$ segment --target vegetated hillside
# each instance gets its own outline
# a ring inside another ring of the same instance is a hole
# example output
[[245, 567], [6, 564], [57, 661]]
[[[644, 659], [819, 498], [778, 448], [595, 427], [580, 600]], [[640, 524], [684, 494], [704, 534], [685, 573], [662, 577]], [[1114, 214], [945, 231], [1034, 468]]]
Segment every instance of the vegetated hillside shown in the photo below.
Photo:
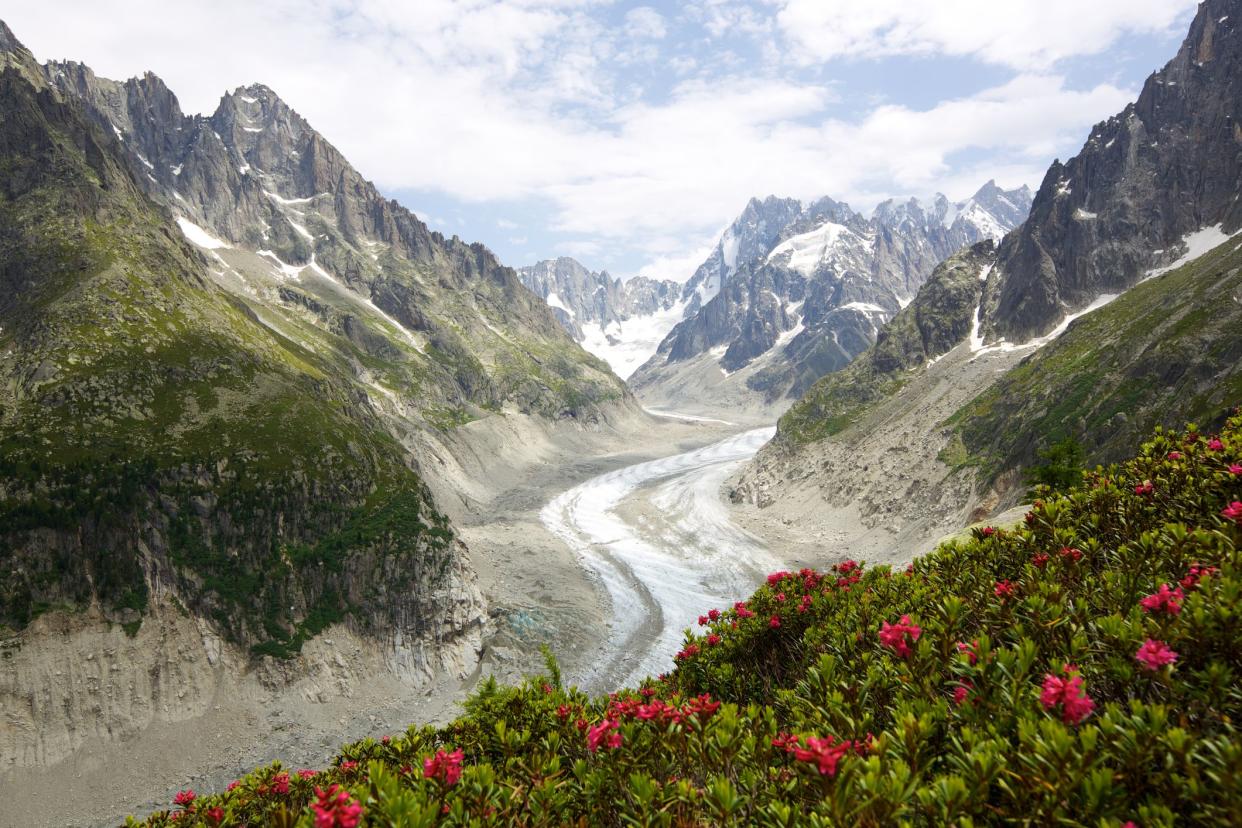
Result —
[[1101, 309], [1077, 319], [1064, 334], [1020, 363], [952, 418], [966, 453], [955, 461], [979, 464], [987, 475], [1038, 462], [1037, 451], [1067, 437], [1079, 442], [1092, 462], [1112, 462], [1124, 456], [1134, 441], [1157, 425], [1170, 427], [1187, 420], [1208, 425], [1228, 401], [1242, 399], [1242, 242], [1233, 239], [1179, 269], [1141, 283]]
[[213, 282], [201, 254], [183, 238], [169, 214], [146, 197], [119, 152], [118, 140], [91, 123], [79, 106], [9, 66], [0, 73], [0, 187], [0, 536], [0, 626], [19, 629], [45, 610], [97, 607], [135, 632], [154, 589], [162, 599], [209, 621], [220, 635], [260, 653], [285, 655], [328, 624], [345, 619], [357, 629], [393, 637], [411, 648], [441, 643], [482, 622], [477, 597], [465, 584], [459, 545], [397, 441], [332, 359], [264, 324], [254, 309]]
[[754, 595], [730, 608], [706, 608], [669, 675], [597, 700], [562, 686], [555, 667], [519, 688], [483, 684], [460, 719], [441, 729], [415, 727], [393, 738], [352, 744], [326, 769], [262, 768], [215, 795], [179, 794], [177, 810], [152, 815], [145, 825], [696, 825], [915, 825], [1026, 824], [1125, 825], [1238, 824], [1242, 819], [1242, 744], [1236, 726], [1242, 707], [1237, 678], [1242, 662], [1236, 607], [1242, 598], [1242, 418], [1235, 413], [1220, 433], [1159, 433], [1129, 462], [1084, 474], [1079, 487], [1063, 494], [1046, 492], [1014, 530], [981, 528], [898, 571], [845, 561], [828, 572], [773, 573]]

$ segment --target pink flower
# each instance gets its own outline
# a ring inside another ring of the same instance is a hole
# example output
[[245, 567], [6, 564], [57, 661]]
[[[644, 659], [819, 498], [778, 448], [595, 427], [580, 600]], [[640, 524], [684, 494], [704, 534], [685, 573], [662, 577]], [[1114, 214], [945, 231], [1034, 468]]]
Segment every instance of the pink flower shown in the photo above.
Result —
[[791, 573], [784, 571], [778, 571], [772, 573], [767, 576], [767, 583], [770, 585], [775, 585], [785, 578], [791, 576]]
[[1087, 718], [1093, 710], [1095, 705], [1083, 688], [1083, 681], [1073, 668], [1066, 666], [1064, 671], [1067, 677], [1063, 679], [1047, 673], [1041, 691], [1040, 701], [1045, 709], [1051, 710], [1060, 704], [1062, 711], [1062, 719], [1068, 724], [1076, 725]]
[[1050, 559], [1050, 554], [1043, 552], [1035, 554], [1032, 558], [1032, 564], [1038, 568], [1042, 568], [1047, 564]]
[[786, 594], [783, 592], [779, 592], [775, 597], [776, 602], [784, 602], [786, 599]]
[[698, 626], [706, 626], [709, 622], [709, 618], [705, 615], [700, 615], [697, 620]]
[[707, 636], [707, 642], [709, 646], [716, 646], [721, 642], [722, 638], [718, 634], [712, 633]]
[[858, 569], [860, 565], [858, 562], [852, 559], [847, 559], [841, 563], [834, 566], [833, 570], [843, 575], [848, 575]]
[[772, 747], [792, 753], [800, 740], [799, 736], [781, 732], [771, 740]]
[[1164, 612], [1171, 615], [1178, 615], [1181, 610], [1181, 603], [1184, 599], [1184, 593], [1181, 587], [1170, 591], [1169, 583], [1162, 583], [1158, 591], [1141, 599], [1139, 603], [1144, 612]]
[[675, 660], [682, 661], [696, 656], [700, 651], [698, 645], [692, 643], [687, 645], [675, 655]]
[[769, 624], [770, 628], [775, 629], [781, 627], [781, 621], [779, 615], [772, 615], [770, 619]]
[[181, 791], [176, 794], [173, 801], [175, 805], [183, 807], [191, 806], [196, 798], [195, 792], [191, 789]]
[[1242, 524], [1242, 501], [1233, 501], [1230, 505], [1223, 509], [1220, 514], [1227, 519], [1232, 520], [1237, 523]]
[[623, 737], [619, 730], [619, 722], [612, 720], [606, 720], [590, 728], [587, 734], [587, 743], [589, 751], [593, 753], [598, 751], [601, 746], [605, 746], [610, 749], [615, 749], [621, 746]]
[[1145, 480], [1142, 484], [1136, 485], [1134, 489], [1135, 494], [1142, 495], [1150, 495], [1154, 492], [1154, 487], [1150, 480]]
[[958, 642], [956, 646], [959, 653], [967, 654], [969, 662], [972, 666], [976, 664], [978, 659], [978, 651], [977, 653], [978, 644], [977, 639], [969, 643]]
[[1235, 464], [1230, 464], [1229, 469], [1230, 473], [1234, 475], [1242, 475], [1242, 464]]
[[989, 526], [982, 528], [981, 533], [983, 537], [992, 537], [996, 532], [996, 528]]
[[1187, 575], [1179, 582], [1184, 589], [1195, 589], [1199, 584], [1201, 578], [1211, 575], [1219, 571], [1216, 567], [1193, 564], [1189, 569]]
[[362, 806], [351, 799], [350, 792], [333, 783], [326, 791], [320, 788], [315, 788], [316, 801], [311, 804], [314, 815], [314, 828], [356, 828], [361, 818]]
[[721, 615], [720, 611], [717, 609], [711, 609], [708, 613], [708, 617], [710, 621], [716, 621], [720, 619]]
[[1016, 596], [1016, 586], [1007, 580], [997, 581], [994, 587], [994, 594], [1003, 600]]
[[463, 751], [459, 749], [449, 752], [439, 749], [435, 755], [424, 760], [423, 768], [424, 778], [441, 780], [446, 786], [453, 786], [460, 780], [462, 773]]
[[1172, 460], [1178, 460], [1182, 458], [1182, 454], [1176, 451], [1172, 451], [1167, 454], [1167, 459]]
[[312, 769], [302, 769], [297, 772], [299, 777], [304, 780], [312, 778], [316, 776], [318, 772]]
[[1148, 671], [1155, 671], [1166, 665], [1171, 664], [1178, 659], [1178, 654], [1170, 648], [1163, 642], [1148, 638], [1140, 647], [1135, 655], [1136, 660]]
[[848, 740], [837, 743], [832, 735], [824, 738], [809, 737], [805, 740], [806, 748], [794, 746], [791, 751], [797, 760], [816, 763], [820, 774], [830, 776], [835, 775], [839, 761], [852, 750], [853, 744]]
[[290, 777], [287, 772], [281, 772], [273, 777], [270, 789], [272, 793], [283, 795], [289, 793]]
[[968, 700], [971, 688], [973, 690], [973, 684], [968, 681], [963, 681], [955, 688], [953, 696], [955, 705], [960, 706]]
[[1218, 438], [1213, 438], [1207, 443], [1209, 450], [1214, 451], [1221, 451], [1225, 448], [1223, 442]]
[[909, 644], [917, 641], [921, 634], [921, 628], [911, 623], [909, 615], [903, 615], [898, 624], [891, 625], [886, 621], [882, 623], [878, 636], [880, 641], [883, 646], [892, 650], [899, 656], [904, 658], [909, 656], [912, 652]]
[[1084, 553], [1080, 550], [1074, 547], [1062, 547], [1059, 551], [1059, 555], [1063, 558], [1068, 558], [1076, 562], [1082, 559]]
[[204, 815], [210, 823], [218, 825], [223, 821], [224, 815], [224, 808], [217, 806], [204, 811]]
[[226, 787], [226, 791], [230, 792], [234, 790], [240, 786], [240, 780], [232, 780]]

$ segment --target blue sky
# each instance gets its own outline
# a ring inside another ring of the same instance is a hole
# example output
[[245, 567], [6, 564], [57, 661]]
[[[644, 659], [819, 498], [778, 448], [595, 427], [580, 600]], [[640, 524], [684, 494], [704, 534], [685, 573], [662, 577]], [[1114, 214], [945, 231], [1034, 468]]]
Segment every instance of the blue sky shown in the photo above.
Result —
[[261, 6], [235, 0], [210, 3], [73, 1], [24, 5], [5, 10], [6, 21], [39, 58], [79, 58], [104, 76], [123, 78], [151, 70], [165, 79], [189, 112], [212, 111], [222, 91], [259, 80], [274, 89], [382, 189], [447, 234], [484, 242], [512, 266], [570, 254], [595, 270], [685, 279], [751, 195], [832, 196], [866, 211], [885, 196], [944, 194], [963, 199], [990, 177], [1007, 187], [1038, 184], [1049, 161], [1076, 153], [1092, 124], [1119, 110], [1175, 51], [1195, 10], [1195, 0], [696, 0], [680, 3], [594, 2], [590, 0], [274, 0]]

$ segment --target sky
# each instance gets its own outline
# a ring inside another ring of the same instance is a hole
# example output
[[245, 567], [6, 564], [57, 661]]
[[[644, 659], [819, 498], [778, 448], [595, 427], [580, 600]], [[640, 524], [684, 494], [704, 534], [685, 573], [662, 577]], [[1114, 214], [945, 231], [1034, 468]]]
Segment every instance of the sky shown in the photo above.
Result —
[[697, 0], [663, 3], [590, 0], [223, 0], [190, 4], [164, 0], [60, 0], [10, 5], [3, 18], [38, 59], [80, 59], [102, 76], [122, 79], [152, 70], [175, 91], [185, 112], [211, 113], [225, 90], [260, 81], [275, 90], [385, 193], [418, 213], [435, 230], [486, 244], [513, 267], [565, 254], [616, 276], [687, 279], [750, 197], [772, 194], [807, 199], [828, 195], [867, 213], [883, 198], [943, 194], [962, 200], [991, 178], [1004, 187], [1038, 186], [1050, 161], [1075, 155], [1091, 128], [1135, 99], [1144, 79], [1175, 54], [1196, 7], [1195, 0]]

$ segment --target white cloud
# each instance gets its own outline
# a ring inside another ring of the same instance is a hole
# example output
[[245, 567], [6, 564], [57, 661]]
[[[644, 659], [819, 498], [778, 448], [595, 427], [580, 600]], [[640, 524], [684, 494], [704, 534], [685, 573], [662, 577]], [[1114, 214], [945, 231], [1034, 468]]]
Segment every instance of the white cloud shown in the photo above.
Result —
[[654, 9], [650, 7], [642, 6], [630, 10], [625, 16], [626, 30], [629, 35], [636, 37], [642, 37], [659, 39], [665, 37], [666, 33], [664, 18]]
[[[689, 275], [712, 233], [729, 222], [752, 195], [834, 196], [862, 209], [897, 191], [965, 196], [991, 176], [1006, 184], [1038, 183], [1052, 154], [1077, 145], [1092, 123], [1120, 109], [1134, 93], [1107, 83], [1076, 90], [1050, 71], [996, 72], [992, 89], [919, 105], [877, 104], [848, 117], [838, 110], [840, 90], [813, 69], [799, 69], [765, 51], [782, 42], [777, 24], [805, 58], [904, 52], [962, 53], [997, 63], [1043, 66], [1061, 56], [1105, 48], [1122, 32], [1161, 29], [1192, 5], [1191, 0], [1076, 0], [1073, 26], [1063, 22], [1067, 0], [1007, 0], [1004, 15], [980, 0], [897, 4], [894, 0], [788, 2], [775, 17], [776, 5], [700, 0], [662, 18], [655, 10], [632, 9], [625, 19], [631, 33], [607, 29], [590, 0], [422, 0], [414, 5], [382, 0], [279, 0], [257, 5], [237, 0], [200, 4], [130, 0], [69, 0], [56, 4], [14, 4], [6, 20], [38, 56], [80, 58], [105, 77], [127, 77], [152, 69], [178, 94], [186, 111], [212, 111], [222, 92], [256, 80], [270, 85], [384, 190], [443, 192], [459, 202], [536, 201], [550, 210], [557, 251], [581, 257], [643, 255], [650, 276]], [[715, 37], [756, 37], [755, 53], [722, 48]], [[660, 94], [644, 95], [648, 72], [662, 71]], [[497, 219], [498, 236], [514, 237], [517, 221]], [[537, 229], [524, 220], [521, 230], [539, 242]], [[665, 63], [643, 63], [657, 47]], [[683, 37], [685, 26], [699, 26], [699, 37]]]
[[817, 63], [840, 57], [875, 58], [899, 54], [971, 56], [988, 62], [1024, 70], [1047, 69], [1057, 61], [1074, 55], [1099, 54], [1126, 32], [1160, 32], [1169, 30], [1197, 5], [1196, 0], [1003, 0], [938, 0], [918, 3], [905, 0], [787, 0], [776, 19], [802, 62]]

